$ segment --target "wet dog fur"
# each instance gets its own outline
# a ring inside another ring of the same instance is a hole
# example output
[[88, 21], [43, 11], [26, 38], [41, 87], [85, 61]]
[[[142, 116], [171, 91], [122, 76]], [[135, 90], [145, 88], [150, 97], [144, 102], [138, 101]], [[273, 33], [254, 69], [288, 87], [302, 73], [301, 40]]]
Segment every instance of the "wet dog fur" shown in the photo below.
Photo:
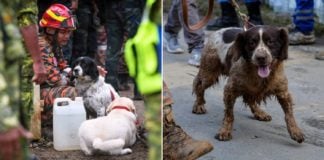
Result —
[[260, 121], [271, 121], [271, 116], [261, 109], [259, 105], [263, 101], [265, 102], [268, 97], [274, 96], [276, 97], [284, 112], [288, 131], [292, 139], [301, 144], [304, 140], [304, 135], [296, 123], [293, 113], [293, 103], [292, 98], [288, 90], [288, 81], [284, 72], [284, 66], [283, 62], [288, 58], [288, 47], [289, 43], [287, 31], [279, 28], [268, 26], [256, 26], [244, 32], [237, 28], [227, 28], [217, 31], [210, 36], [207, 43], [204, 48], [199, 71], [194, 80], [193, 85], [193, 92], [196, 97], [192, 112], [196, 114], [206, 114], [204, 94], [206, 89], [217, 83], [220, 76], [223, 75], [229, 77], [224, 88], [224, 95], [223, 99], [225, 107], [223, 124], [215, 138], [221, 141], [226, 141], [232, 138], [231, 132], [233, 127], [234, 115], [233, 110], [236, 99], [241, 96], [245, 104], [250, 107], [251, 111], [256, 119]]

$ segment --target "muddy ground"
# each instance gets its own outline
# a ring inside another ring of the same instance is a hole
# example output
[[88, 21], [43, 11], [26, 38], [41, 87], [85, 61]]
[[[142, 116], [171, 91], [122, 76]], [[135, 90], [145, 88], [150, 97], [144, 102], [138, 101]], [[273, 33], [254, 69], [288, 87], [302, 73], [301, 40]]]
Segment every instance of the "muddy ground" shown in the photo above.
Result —
[[[31, 152], [35, 154], [40, 160], [108, 160], [106, 159], [113, 160], [142, 160], [147, 159], [148, 148], [146, 144], [146, 140], [142, 137], [141, 139], [137, 139], [136, 143], [131, 147], [133, 153], [127, 155], [119, 156], [95, 155], [97, 156], [85, 156], [83, 152], [79, 150], [73, 151], [56, 151], [53, 147], [53, 142], [50, 140], [46, 139], [42, 139], [36, 142], [32, 142], [30, 146], [30, 148]], [[137, 108], [137, 112], [139, 119], [141, 126], [139, 127], [143, 128], [144, 124], [143, 125], [144, 119], [144, 102], [142, 101], [134, 101]], [[127, 91], [122, 91], [121, 90], [120, 95], [132, 98], [133, 96], [132, 86], [131, 85], [131, 90]], [[141, 132], [144, 129], [140, 129]]]

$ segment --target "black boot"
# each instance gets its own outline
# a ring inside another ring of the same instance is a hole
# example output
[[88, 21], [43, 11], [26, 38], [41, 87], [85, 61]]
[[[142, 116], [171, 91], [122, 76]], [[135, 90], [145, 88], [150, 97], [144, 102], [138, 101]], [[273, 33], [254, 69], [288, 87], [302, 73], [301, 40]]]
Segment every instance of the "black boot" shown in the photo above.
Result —
[[206, 29], [209, 30], [216, 30], [221, 28], [230, 27], [239, 27], [238, 18], [235, 11], [234, 7], [229, 3], [225, 3], [227, 2], [223, 3], [220, 3], [221, 11], [221, 17], [218, 18], [210, 21], [207, 26]]
[[260, 8], [260, 2], [254, 2], [250, 3], [246, 3], [246, 6], [248, 11], [248, 15], [250, 18], [249, 22], [255, 25], [262, 25], [264, 24], [262, 18]]

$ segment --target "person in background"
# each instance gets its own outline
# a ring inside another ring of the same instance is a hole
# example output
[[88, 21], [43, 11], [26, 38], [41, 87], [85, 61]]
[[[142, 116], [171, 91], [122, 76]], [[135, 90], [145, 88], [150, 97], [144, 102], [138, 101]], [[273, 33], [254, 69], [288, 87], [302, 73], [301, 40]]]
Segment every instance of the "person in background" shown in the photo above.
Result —
[[[40, 52], [37, 41], [37, 8], [36, 1], [32, 0], [20, 1], [12, 1], [10, 2], [5, 0], [0, 2], [0, 72], [0, 160], [23, 160], [36, 159], [36, 157], [31, 157], [28, 151], [28, 144], [25, 138], [30, 138], [33, 136], [22, 125], [26, 120], [24, 119], [27, 113], [23, 113], [24, 110], [20, 103], [20, 83], [19, 68], [21, 65], [21, 59], [26, 56], [21, 41], [21, 39], [18, 28], [19, 28], [22, 36], [24, 40], [26, 49], [33, 62], [32, 67], [34, 74], [31, 80], [36, 83], [39, 84], [45, 81], [47, 76], [40, 54]], [[17, 17], [17, 21], [14, 19]], [[18, 22], [17, 24], [13, 22]]]
[[[231, 27], [239, 27], [239, 22], [237, 14], [234, 7], [233, 6], [230, 2], [232, 0], [218, 0], [219, 5], [220, 3], [221, 12], [221, 16], [218, 18], [210, 21], [206, 27], [207, 30], [217, 30], [222, 28]], [[260, 6], [261, 4], [260, 0], [244, 0], [248, 13], [249, 19], [250, 17], [249, 22], [255, 25], [263, 25], [263, 22], [261, 14]]]
[[[57, 3], [62, 4], [69, 8], [71, 11], [75, 21], [77, 27], [78, 27], [77, 20], [76, 12], [78, 8], [79, 4], [78, 3], [79, 0], [38, 0], [37, 3], [39, 12], [38, 17], [38, 21], [41, 19], [45, 11], [53, 4]], [[62, 48], [64, 56], [64, 57], [69, 63], [69, 64], [73, 63], [71, 62], [72, 54], [72, 38], [70, 38], [69, 42], [65, 45]], [[39, 29], [41, 33], [42, 31], [42, 27], [40, 27]]]
[[[183, 53], [184, 51], [180, 46], [178, 40], [178, 35], [182, 27], [184, 30], [184, 34], [185, 40], [188, 45], [188, 51], [191, 55], [190, 59], [188, 60], [188, 64], [190, 65], [197, 66], [197, 68], [200, 64], [200, 61], [202, 50], [204, 46], [204, 33], [202, 29], [192, 32], [188, 31], [185, 27], [183, 27], [182, 13], [181, 4], [181, 0], [173, 0], [170, 9], [168, 13], [168, 17], [167, 22], [164, 27], [164, 36], [166, 44], [166, 49], [169, 53], [174, 54]], [[191, 24], [195, 24], [199, 21], [199, 17], [196, 2], [195, 0], [189, 0], [187, 1], [188, 9], [188, 15], [189, 23]]]
[[97, 48], [97, 52], [95, 56], [95, 60], [98, 65], [104, 68], [105, 68], [106, 57], [107, 43], [107, 37], [105, 27], [102, 25], [100, 25], [97, 30], [97, 43], [98, 47]]
[[288, 30], [290, 30], [289, 35], [289, 43], [292, 45], [306, 44], [310, 44], [315, 43], [314, 26], [315, 21], [314, 20], [314, 0], [296, 0], [296, 5], [295, 12], [293, 16], [293, 27]]
[[105, 68], [105, 64], [106, 54], [107, 47], [105, 43], [104, 45], [98, 45], [97, 50], [97, 52], [95, 56], [95, 60], [96, 64], [104, 68]]

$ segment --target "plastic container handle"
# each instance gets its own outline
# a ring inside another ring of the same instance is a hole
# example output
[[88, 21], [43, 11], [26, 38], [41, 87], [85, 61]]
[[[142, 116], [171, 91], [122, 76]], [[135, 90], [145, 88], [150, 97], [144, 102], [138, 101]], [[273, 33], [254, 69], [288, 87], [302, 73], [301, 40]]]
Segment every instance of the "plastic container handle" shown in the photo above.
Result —
[[72, 101], [70, 98], [63, 97], [61, 98], [56, 98], [54, 101], [54, 105], [58, 106], [58, 103], [67, 101], [70, 105]]

